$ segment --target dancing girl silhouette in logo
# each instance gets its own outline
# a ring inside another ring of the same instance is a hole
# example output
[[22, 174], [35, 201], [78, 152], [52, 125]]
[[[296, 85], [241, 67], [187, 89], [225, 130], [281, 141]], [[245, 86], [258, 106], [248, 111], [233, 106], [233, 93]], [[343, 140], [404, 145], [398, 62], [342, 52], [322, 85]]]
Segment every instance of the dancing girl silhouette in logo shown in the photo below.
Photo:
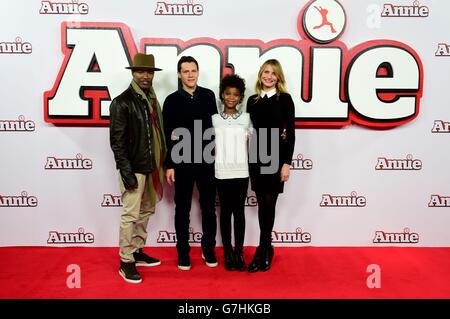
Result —
[[321, 25], [315, 26], [314, 29], [318, 29], [323, 27], [327, 25], [330, 26], [331, 30], [332, 33], [336, 33], [336, 31], [332, 23], [328, 21], [327, 14], [328, 14], [328, 10], [323, 8], [320, 5], [319, 7], [315, 6], [313, 7], [320, 13], [322, 17], [322, 21]]

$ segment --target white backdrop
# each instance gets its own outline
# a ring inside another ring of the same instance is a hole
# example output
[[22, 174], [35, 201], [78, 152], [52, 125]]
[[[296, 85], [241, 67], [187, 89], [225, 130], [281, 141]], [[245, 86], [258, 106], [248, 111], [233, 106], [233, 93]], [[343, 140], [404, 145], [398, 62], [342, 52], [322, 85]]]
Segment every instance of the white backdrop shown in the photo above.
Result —
[[[0, 116], [0, 246], [117, 246], [121, 208], [117, 198], [119, 191], [113, 156], [109, 146], [108, 127], [99, 125], [57, 125], [58, 117], [47, 119], [45, 93], [58, 88], [58, 74], [77, 57], [76, 53], [66, 49], [66, 22], [76, 22], [74, 28], [108, 22], [128, 32], [124, 37], [130, 50], [145, 50], [156, 55], [156, 64], [165, 70], [155, 75], [155, 86], [161, 105], [167, 94], [176, 89], [176, 60], [169, 48], [179, 42], [178, 54], [193, 54], [200, 62], [200, 83], [218, 92], [218, 84], [227, 60], [232, 54], [229, 44], [260, 43], [263, 51], [269, 47], [264, 44], [271, 41], [277, 45], [312, 42], [299, 34], [297, 19], [307, 0], [256, 1], [187, 1], [201, 6], [201, 15], [156, 15], [159, 1], [134, 1], [78, 0], [80, 12], [75, 14], [49, 13], [48, 1], [4, 0], [0, 12], [0, 95], [1, 99]], [[442, 0], [416, 1], [340, 0], [346, 14], [346, 25], [339, 42], [350, 50], [363, 42], [375, 40], [401, 42], [415, 51], [422, 64], [423, 93], [418, 114], [408, 122], [386, 129], [379, 129], [353, 123], [336, 127], [302, 125], [302, 118], [298, 119], [294, 157], [303, 161], [295, 161], [291, 177], [279, 199], [273, 237], [275, 244], [282, 246], [450, 246], [450, 168], [449, 133], [439, 129], [450, 121], [450, 95], [447, 87], [450, 79], [450, 57], [445, 55], [450, 40], [448, 16], [450, 3]], [[128, 86], [131, 76], [125, 69], [126, 56], [115, 50], [102, 49], [103, 41], [90, 43], [90, 48], [98, 48], [96, 55], [101, 72], [96, 74], [108, 76], [112, 98]], [[148, 246], [174, 245], [174, 221], [173, 190], [166, 186], [164, 199], [157, 207], [157, 214], [150, 219]], [[280, 53], [290, 91], [294, 96], [299, 117], [301, 77], [300, 62]], [[259, 235], [256, 200], [249, 190], [245, 245], [257, 245]], [[247, 80], [247, 96], [252, 95], [258, 66], [269, 56], [279, 57], [275, 51], [258, 59], [246, 60], [234, 69]], [[383, 17], [381, 13], [393, 5], [419, 7], [424, 17]], [[192, 244], [198, 246], [201, 227], [198, 202], [194, 200], [191, 214]], [[383, 158], [413, 162], [414, 169], [394, 170], [376, 170]], [[75, 159], [82, 166], [69, 169], [52, 169], [55, 159]], [[335, 197], [350, 197], [345, 207], [327, 207]], [[196, 50], [188, 47], [195, 43], [211, 44], [211, 50]], [[63, 96], [60, 105], [69, 105], [73, 102]], [[167, 1], [166, 4], [186, 4], [186, 1]], [[67, 41], [75, 41], [76, 36], [68, 32]], [[104, 100], [103, 106], [106, 111], [110, 101]], [[220, 231], [216, 239], [221, 246]]]

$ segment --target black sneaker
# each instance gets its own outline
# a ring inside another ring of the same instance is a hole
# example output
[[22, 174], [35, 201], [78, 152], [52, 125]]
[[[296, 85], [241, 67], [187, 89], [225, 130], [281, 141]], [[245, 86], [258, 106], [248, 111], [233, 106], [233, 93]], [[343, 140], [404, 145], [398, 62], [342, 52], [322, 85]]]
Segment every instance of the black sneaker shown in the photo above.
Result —
[[126, 282], [137, 284], [142, 282], [142, 278], [137, 270], [134, 262], [130, 263], [126, 263], [121, 261], [119, 272], [119, 273], [123, 278]]
[[136, 266], [156, 266], [161, 264], [161, 262], [159, 259], [149, 256], [142, 251], [142, 249], [138, 249], [137, 251], [133, 253], [134, 258], [135, 260]]
[[216, 257], [214, 251], [210, 252], [203, 252], [202, 254], [202, 258], [203, 258], [205, 262], [208, 267], [214, 267], [218, 266], [218, 262]]
[[178, 268], [181, 270], [190, 270], [191, 267], [190, 258], [189, 256], [181, 256], [181, 254], [178, 258]]

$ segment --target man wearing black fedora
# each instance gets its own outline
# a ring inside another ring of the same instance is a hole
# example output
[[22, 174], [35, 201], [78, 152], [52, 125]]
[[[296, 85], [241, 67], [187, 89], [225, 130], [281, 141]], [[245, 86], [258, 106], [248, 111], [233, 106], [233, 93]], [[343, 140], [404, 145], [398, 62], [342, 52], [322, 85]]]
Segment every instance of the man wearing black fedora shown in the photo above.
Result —
[[155, 67], [155, 60], [152, 54], [137, 53], [134, 57], [132, 66], [126, 68], [131, 70], [133, 78], [128, 88], [113, 100], [110, 106], [110, 142], [119, 175], [119, 184], [122, 196], [123, 209], [120, 225], [119, 244], [120, 266], [119, 273], [128, 283], [142, 283], [142, 279], [135, 266], [156, 266], [162, 263], [158, 259], [147, 255], [143, 251], [147, 237], [147, 226], [150, 215], [154, 214], [156, 203], [162, 198], [164, 173], [163, 162], [166, 152], [166, 148], [161, 109], [152, 85], [154, 72], [162, 69]]

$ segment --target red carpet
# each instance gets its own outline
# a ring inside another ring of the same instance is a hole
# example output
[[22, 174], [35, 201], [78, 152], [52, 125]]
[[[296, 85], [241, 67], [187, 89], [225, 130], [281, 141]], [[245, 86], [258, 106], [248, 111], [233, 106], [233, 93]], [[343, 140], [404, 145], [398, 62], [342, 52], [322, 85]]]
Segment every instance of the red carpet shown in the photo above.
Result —
[[[359, 299], [374, 298], [395, 299], [450, 298], [450, 248], [356, 247], [349, 248], [311, 247], [292, 248], [276, 247], [271, 270], [265, 273], [231, 272], [224, 270], [221, 249], [217, 249], [220, 265], [216, 268], [207, 268], [202, 260], [200, 248], [194, 247], [191, 253], [192, 267], [190, 271], [178, 270], [176, 264], [176, 251], [174, 247], [145, 248], [147, 252], [162, 260], [162, 265], [155, 267], [139, 267], [143, 280], [142, 284], [131, 284], [124, 282], [118, 273], [118, 248], [59, 248], [37, 247], [2, 247], [0, 251], [0, 298], [42, 299], [69, 298], [99, 298], [192, 299], [301, 299], [307, 298], [322, 299]], [[72, 274], [66, 271], [69, 264], [77, 264], [81, 270], [81, 288], [68, 288], [65, 281]], [[376, 264], [381, 268], [380, 288], [368, 288], [366, 282], [371, 273], [366, 271], [369, 264]], [[246, 262], [250, 261], [255, 248], [247, 247], [245, 251]]]

